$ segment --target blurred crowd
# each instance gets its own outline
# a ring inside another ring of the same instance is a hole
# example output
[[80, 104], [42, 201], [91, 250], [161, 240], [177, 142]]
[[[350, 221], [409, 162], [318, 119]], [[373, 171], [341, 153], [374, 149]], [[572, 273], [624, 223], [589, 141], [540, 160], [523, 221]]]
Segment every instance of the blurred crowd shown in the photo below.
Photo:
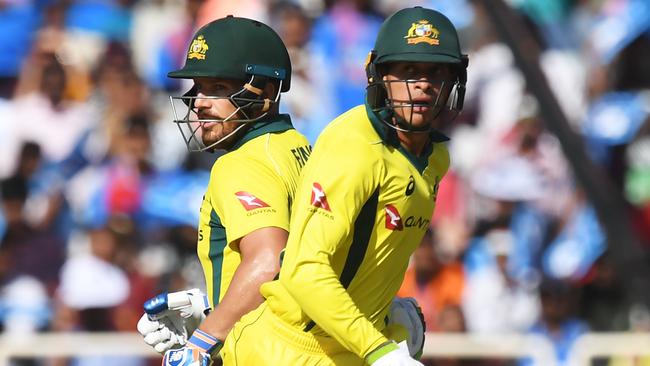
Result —
[[[451, 137], [452, 166], [441, 184], [431, 228], [414, 255], [399, 295], [418, 298], [430, 332], [465, 332], [481, 334], [530, 333], [547, 337], [555, 344], [558, 363], [567, 366], [571, 344], [584, 332], [615, 330], [650, 331], [650, 313], [643, 305], [625, 303], [624, 274], [611, 257], [617, 243], [608, 243], [593, 207], [577, 182], [558, 140], [548, 131], [539, 106], [507, 46], [498, 37], [481, 1], [451, 0], [0, 0], [0, 328], [5, 335], [47, 331], [134, 331], [144, 300], [160, 292], [205, 286], [195, 251], [200, 200], [207, 184], [209, 168], [218, 154], [189, 154], [174, 124], [168, 96], [183, 94], [191, 85], [165, 77], [167, 72], [181, 66], [192, 32], [211, 20], [231, 14], [265, 21], [280, 34], [289, 50], [293, 65], [292, 88], [282, 98], [282, 111], [291, 114], [295, 127], [314, 142], [325, 124], [363, 98], [366, 82], [363, 64], [383, 19], [401, 7], [420, 5], [444, 12], [459, 29], [463, 50], [470, 55], [465, 110], [444, 132]], [[584, 138], [590, 158], [601, 166], [626, 200], [626, 208], [644, 252], [650, 245], [650, 0], [509, 0], [542, 50], [539, 64], [572, 128]], [[476, 364], [457, 360], [435, 360], [434, 365]], [[626, 361], [613, 359], [611, 365], [627, 365]], [[120, 360], [121, 364], [139, 364], [137, 360]], [[77, 360], [74, 364], [98, 363], [92, 360]]]

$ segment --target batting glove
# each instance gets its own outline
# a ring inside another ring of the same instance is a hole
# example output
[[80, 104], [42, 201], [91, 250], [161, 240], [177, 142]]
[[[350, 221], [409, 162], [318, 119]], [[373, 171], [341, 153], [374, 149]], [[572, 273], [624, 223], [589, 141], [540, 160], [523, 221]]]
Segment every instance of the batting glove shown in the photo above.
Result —
[[426, 324], [421, 309], [414, 298], [410, 297], [406, 298], [395, 297], [390, 306], [387, 325], [397, 324], [405, 328], [408, 332], [408, 349], [411, 356], [417, 359], [421, 357], [424, 345]]
[[151, 346], [158, 352], [162, 354], [171, 349], [181, 347], [186, 344], [190, 334], [194, 332], [210, 310], [209, 304], [205, 295], [198, 289], [168, 293], [162, 293], [146, 301], [144, 305], [145, 313], [138, 322], [137, 329], [143, 335], [145, 343]]
[[167, 351], [163, 357], [162, 366], [208, 366], [212, 363], [210, 354], [217, 354], [223, 345], [223, 342], [207, 333], [197, 329], [184, 347], [180, 349]]
[[381, 346], [369, 354], [366, 358], [367, 363], [372, 366], [424, 366], [423, 364], [410, 356], [408, 348], [405, 342], [401, 342], [399, 345], [393, 341], [391, 341]]

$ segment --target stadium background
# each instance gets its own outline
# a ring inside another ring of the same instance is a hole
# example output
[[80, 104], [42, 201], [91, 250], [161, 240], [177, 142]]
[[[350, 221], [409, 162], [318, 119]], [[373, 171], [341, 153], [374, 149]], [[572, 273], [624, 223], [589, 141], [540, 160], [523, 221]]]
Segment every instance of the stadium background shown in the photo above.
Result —
[[[452, 347], [454, 336], [467, 335], [489, 343], [462, 343], [457, 355], [430, 359], [433, 365], [531, 365], [535, 360], [493, 352], [504, 344], [523, 349], [520, 336], [542, 341], [557, 366], [575, 364], [575, 344], [595, 332], [619, 332], [605, 344], [636, 344], [629, 335], [650, 333], [648, 254], [650, 235], [650, 0], [515, 0], [503, 1], [429, 0], [0, 0], [0, 167], [1, 189], [0, 238], [0, 355], [14, 347], [34, 350], [11, 362], [18, 365], [141, 365], [158, 363], [125, 349], [124, 345], [140, 342], [132, 336], [145, 299], [161, 291], [204, 286], [194, 249], [199, 204], [215, 154], [188, 154], [172, 121], [169, 94], [182, 94], [189, 86], [164, 76], [181, 63], [193, 30], [213, 19], [230, 14], [263, 20], [279, 32], [290, 51], [294, 68], [291, 91], [282, 98], [283, 111], [291, 113], [295, 126], [313, 142], [326, 122], [363, 99], [365, 80], [363, 62], [384, 17], [404, 6], [422, 5], [445, 12], [459, 29], [464, 51], [470, 55], [465, 111], [445, 132], [451, 136], [452, 169], [441, 184], [431, 237], [416, 253], [401, 294], [416, 296], [424, 308], [431, 336], [427, 349]], [[600, 357], [594, 365], [650, 365], [650, 338], [640, 338], [641, 357]], [[23, 357], [67, 346], [75, 356], [97, 347], [107, 350], [104, 356]], [[117, 344], [91, 336], [118, 331]], [[76, 345], [63, 345], [64, 335], [76, 335]], [[546, 81], [533, 78], [540, 69]], [[33, 334], [55, 337], [30, 338]]]

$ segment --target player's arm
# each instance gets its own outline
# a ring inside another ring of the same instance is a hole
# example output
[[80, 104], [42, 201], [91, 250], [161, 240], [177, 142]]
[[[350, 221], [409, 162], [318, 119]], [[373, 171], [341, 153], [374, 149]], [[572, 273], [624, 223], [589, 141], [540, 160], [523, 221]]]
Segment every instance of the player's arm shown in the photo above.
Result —
[[361, 312], [342, 285], [327, 258], [307, 255], [306, 251], [297, 259], [301, 262], [291, 270], [281, 273], [281, 279], [285, 287], [306, 314], [321, 328], [349, 350], [364, 358], [372, 351], [388, 341]]
[[[372, 162], [355, 158], [373, 153], [369, 151], [363, 151], [356, 154], [354, 159], [350, 159], [351, 153], [339, 148], [347, 144], [342, 143], [335, 147], [328, 148], [324, 146], [314, 152], [304, 170], [292, 221], [291, 231], [280, 275], [280, 281], [306, 314], [321, 328], [348, 349], [363, 358], [388, 340], [361, 312], [340, 281], [340, 268], [334, 269], [333, 257], [343, 258], [349, 254], [349, 244], [344, 244], [344, 239], [353, 228], [354, 223], [362, 208], [377, 189], [376, 177], [382, 167], [372, 166]], [[331, 213], [315, 212], [310, 200], [314, 182], [318, 182], [325, 192]], [[373, 222], [376, 213], [372, 212]]]
[[[288, 235], [289, 218], [288, 193], [283, 182], [278, 177], [278, 173], [261, 160], [222, 159], [215, 164], [213, 175], [222, 177], [218, 184], [208, 186], [214, 210], [220, 213], [221, 219], [226, 229], [226, 237], [230, 239], [227, 247], [239, 253], [240, 261], [233, 273], [230, 282], [215, 308], [201, 325], [200, 329], [223, 342], [235, 323], [245, 314], [256, 308], [263, 300], [259, 290], [262, 283], [270, 281], [278, 274], [280, 253], [285, 247]], [[212, 289], [212, 293], [219, 293], [219, 289]]]
[[205, 319], [199, 328], [209, 334], [219, 339], [224, 340], [236, 322], [245, 314], [253, 310], [263, 302], [263, 298], [260, 294], [259, 289], [261, 284], [272, 280], [280, 270], [279, 262], [280, 252], [284, 249], [288, 235], [286, 230], [276, 227], [264, 227], [256, 230], [246, 235], [238, 241], [241, 255], [241, 262], [235, 272], [230, 285], [219, 304]]

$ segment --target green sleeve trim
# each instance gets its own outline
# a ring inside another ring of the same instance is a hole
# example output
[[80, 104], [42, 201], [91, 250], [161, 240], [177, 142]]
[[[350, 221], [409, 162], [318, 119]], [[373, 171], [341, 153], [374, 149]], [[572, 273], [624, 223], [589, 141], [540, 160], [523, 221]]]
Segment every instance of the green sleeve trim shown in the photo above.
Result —
[[380, 358], [391, 352], [398, 350], [399, 346], [393, 341], [388, 341], [378, 347], [366, 356], [366, 361], [370, 366], [374, 363]]
[[222, 223], [221, 219], [213, 207], [211, 211], [209, 224], [210, 228], [210, 243], [209, 256], [212, 267], [212, 279], [213, 293], [212, 304], [215, 308], [220, 301], [221, 295], [221, 288], [223, 265], [225, 246], [226, 248], [228, 242], [225, 228]]

